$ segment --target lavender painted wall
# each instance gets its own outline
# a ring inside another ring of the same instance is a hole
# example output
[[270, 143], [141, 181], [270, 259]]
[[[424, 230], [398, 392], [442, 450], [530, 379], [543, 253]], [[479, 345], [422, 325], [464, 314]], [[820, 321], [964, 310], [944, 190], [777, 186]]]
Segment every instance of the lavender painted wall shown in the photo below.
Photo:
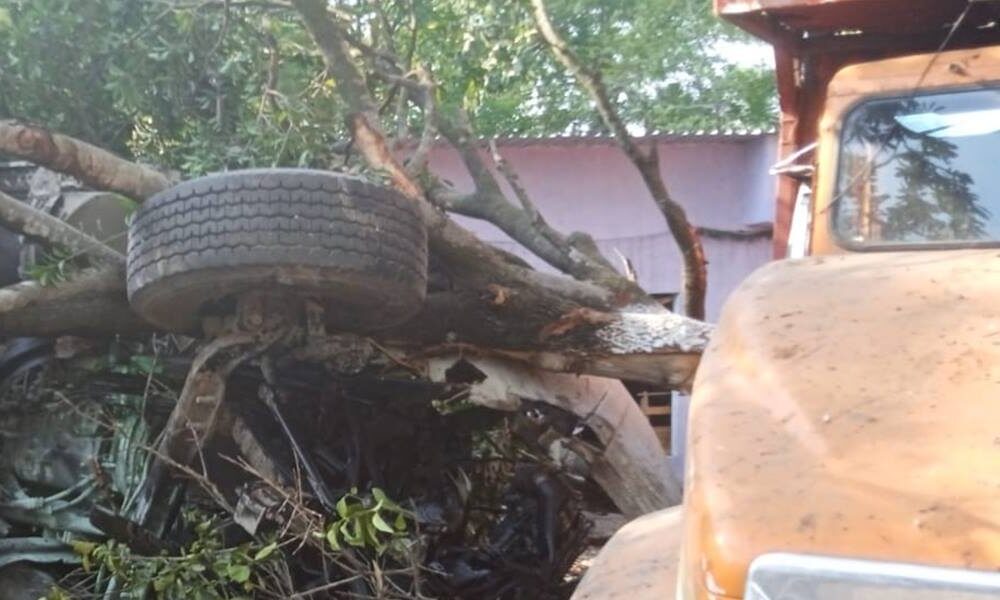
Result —
[[[552, 140], [510, 140], [499, 144], [501, 153], [516, 170], [522, 182], [549, 222], [561, 232], [583, 231], [592, 234], [604, 254], [616, 265], [620, 264], [616, 249], [633, 261], [642, 286], [652, 293], [676, 293], [679, 288], [681, 260], [663, 219], [636, 172], [620, 150], [606, 139], [559, 138]], [[774, 135], [678, 136], [658, 141], [664, 179], [676, 200], [684, 206], [695, 226], [732, 231], [771, 224], [775, 182], [766, 172], [776, 154]], [[740, 240], [702, 236], [709, 262], [708, 318], [715, 320], [727, 295], [747, 274], [770, 259], [771, 243], [768, 237]], [[442, 146], [433, 150], [430, 162], [432, 170], [465, 191], [472, 185], [455, 152]], [[499, 230], [486, 222], [456, 217], [463, 224], [485, 240], [521, 256], [538, 268], [549, 269]]]

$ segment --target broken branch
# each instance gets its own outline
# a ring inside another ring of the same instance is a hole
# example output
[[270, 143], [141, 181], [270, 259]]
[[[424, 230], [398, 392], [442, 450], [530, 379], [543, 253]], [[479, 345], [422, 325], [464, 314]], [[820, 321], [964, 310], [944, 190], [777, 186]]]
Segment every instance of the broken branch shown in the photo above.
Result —
[[[414, 71], [418, 81], [425, 87], [423, 110], [423, 129], [419, 143], [410, 157], [406, 166], [408, 173], [415, 177], [424, 171], [429, 159], [429, 155], [437, 134], [437, 111], [435, 95], [435, 84], [426, 68], [421, 66]], [[400, 95], [401, 99], [405, 99], [405, 95]]]
[[481, 155], [466, 114], [462, 110], [453, 115], [439, 117], [439, 128], [458, 153], [476, 185], [476, 190], [473, 194], [461, 195], [433, 190], [434, 197], [451, 212], [485, 220], [497, 226], [515, 240], [554, 267], [580, 280], [594, 281], [617, 294], [627, 295], [633, 302], [644, 302], [649, 299], [645, 292], [624, 278], [605, 261], [578, 250], [560, 233], [551, 227], [541, 216], [508, 165], [503, 166], [513, 179], [512, 185], [522, 205], [526, 202], [532, 209], [520, 209], [507, 200], [496, 177]]
[[518, 175], [500, 153], [495, 141], [491, 138], [489, 145], [491, 156], [498, 170], [508, 183], [522, 207], [534, 223], [543, 223], [544, 219], [522, 184]]
[[556, 30], [549, 18], [544, 0], [531, 0], [537, 30], [557, 59], [577, 80], [594, 102], [602, 119], [639, 173], [664, 217], [682, 255], [684, 264], [683, 288], [684, 292], [684, 313], [693, 318], [705, 319], [705, 297], [707, 285], [706, 260], [704, 250], [697, 232], [688, 219], [684, 208], [674, 200], [667, 189], [660, 172], [658, 154], [654, 143], [648, 153], [643, 152], [629, 133], [626, 126], [611, 101], [610, 96], [599, 72], [585, 65]]
[[711, 325], [663, 310], [653, 311], [586, 309], [565, 300], [549, 299], [554, 304], [546, 304], [537, 290], [504, 290], [500, 304], [496, 293], [477, 295], [464, 291], [431, 294], [420, 312], [410, 321], [378, 335], [385, 343], [422, 348], [417, 353], [434, 354], [460, 347], [467, 352], [515, 358], [544, 369], [559, 372], [584, 373], [645, 382], [674, 389], [690, 389], [696, 367], [714, 329]]
[[24, 203], [0, 191], [0, 224], [13, 231], [55, 246], [62, 246], [78, 254], [87, 255], [99, 260], [116, 264], [124, 264], [126, 256], [109, 247], [99, 240], [79, 230], [58, 218]]
[[131, 312], [126, 298], [124, 267], [117, 266], [80, 272], [69, 280], [53, 286], [44, 286], [36, 282], [24, 282], [0, 289], [0, 330], [7, 336], [41, 336], [48, 337], [61, 335], [102, 336], [119, 333], [130, 335], [153, 332], [154, 328]]
[[167, 177], [155, 170], [123, 159], [107, 151], [82, 141], [49, 131], [41, 127], [12, 120], [0, 120], [0, 153], [11, 155], [71, 176], [93, 189], [117, 192], [141, 202], [171, 184]]

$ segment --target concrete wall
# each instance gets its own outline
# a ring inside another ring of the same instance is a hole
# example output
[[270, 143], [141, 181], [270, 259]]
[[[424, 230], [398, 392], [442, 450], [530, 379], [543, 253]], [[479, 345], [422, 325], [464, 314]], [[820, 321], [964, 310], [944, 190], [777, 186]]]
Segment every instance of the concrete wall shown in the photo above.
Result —
[[[519, 174], [521, 181], [551, 224], [561, 232], [583, 231], [592, 234], [604, 254], [616, 264], [620, 264], [616, 249], [633, 261], [642, 286], [652, 293], [676, 293], [679, 289], [681, 259], [663, 219], [631, 163], [616, 146], [604, 139], [564, 139], [546, 140], [515, 140], [499, 143], [500, 151]], [[697, 226], [731, 231], [770, 225], [773, 211], [775, 179], [767, 175], [767, 167], [775, 161], [776, 149], [774, 135], [749, 136], [691, 136], [658, 141], [664, 179], [675, 198], [685, 207], [692, 222]], [[708, 318], [715, 320], [727, 295], [746, 275], [770, 259], [771, 245], [769, 237], [757, 237], [751, 240], [710, 237], [703, 237], [709, 262]], [[471, 189], [471, 183], [456, 154], [444, 146], [436, 148], [431, 155], [431, 169], [463, 190]], [[494, 226], [484, 222], [460, 217], [456, 218], [482, 238], [524, 258], [539, 268], [549, 269]]]

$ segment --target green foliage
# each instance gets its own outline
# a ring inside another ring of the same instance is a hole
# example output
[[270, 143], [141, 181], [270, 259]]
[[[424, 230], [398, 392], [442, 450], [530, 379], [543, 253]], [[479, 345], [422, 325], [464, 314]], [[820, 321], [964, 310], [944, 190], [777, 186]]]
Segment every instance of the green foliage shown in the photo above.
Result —
[[[135, 158], [193, 175], [213, 170], [254, 166], [340, 166], [343, 160], [333, 149], [345, 141], [344, 108], [337, 95], [336, 82], [325, 75], [320, 54], [294, 11], [277, 4], [212, 1], [184, 3], [130, 0], [6, 0], [0, 14], [0, 117], [12, 116], [38, 122]], [[602, 129], [588, 99], [538, 39], [526, 0], [356, 0], [339, 4], [338, 12], [349, 15], [354, 38], [429, 67], [439, 84], [438, 95], [445, 108], [467, 107], [481, 135], [541, 135], [594, 132]], [[600, 68], [626, 121], [638, 130], [768, 126], [775, 120], [773, 79], [767, 70], [730, 65], [720, 46], [747, 39], [713, 17], [709, 0], [549, 0], [553, 20], [586, 62]], [[395, 116], [397, 90], [373, 76], [368, 83], [390, 130], [421, 127], [421, 112], [417, 107]]]
[[[773, 77], [768, 69], [740, 67], [730, 63], [720, 50], [722, 43], [749, 42], [748, 38], [713, 16], [709, 0], [550, 0], [548, 5], [553, 21], [585, 63], [599, 68], [626, 122], [644, 130], [771, 126], [776, 109]], [[586, 95], [537, 37], [526, 1], [497, 3], [490, 0], [434, 0], [417, 4], [419, 28], [427, 33], [419, 37], [417, 60], [429, 63], [441, 83], [441, 92], [448, 103], [465, 105], [473, 114], [478, 130], [486, 135], [541, 135], [600, 132], [603, 128]]]
[[[126, 546], [114, 541], [99, 543], [79, 541], [73, 543], [73, 548], [81, 557], [84, 569], [89, 572], [103, 569], [121, 582], [122, 598], [143, 598], [151, 587], [154, 598], [167, 600], [233, 598], [249, 598], [261, 587], [261, 576], [264, 569], [280, 556], [277, 543], [260, 544], [250, 543], [228, 548], [224, 547], [217, 523], [210, 518], [202, 518], [194, 527], [195, 539], [176, 556], [163, 555], [150, 557], [134, 555]], [[59, 589], [51, 593], [49, 598], [61, 598]]]
[[[5, 12], [11, 23], [0, 37], [0, 116], [24, 118], [142, 160], [193, 174], [229, 167], [276, 164], [291, 165], [320, 163], [342, 129], [340, 107], [323, 77], [320, 57], [293, 13], [223, 11], [220, 5], [173, 10], [166, 3], [129, 0], [7, 0]], [[281, 66], [276, 94], [264, 95], [271, 52], [278, 52]]]
[[39, 260], [26, 269], [25, 275], [30, 279], [36, 281], [44, 286], [50, 286], [66, 281], [81, 265], [81, 259], [67, 248], [52, 248], [43, 254]]
[[336, 505], [337, 518], [328, 525], [324, 534], [330, 549], [340, 552], [345, 545], [373, 550], [380, 555], [407, 536], [409, 513], [387, 497], [383, 490], [377, 487], [372, 489], [371, 495], [360, 496], [356, 489], [340, 498]]

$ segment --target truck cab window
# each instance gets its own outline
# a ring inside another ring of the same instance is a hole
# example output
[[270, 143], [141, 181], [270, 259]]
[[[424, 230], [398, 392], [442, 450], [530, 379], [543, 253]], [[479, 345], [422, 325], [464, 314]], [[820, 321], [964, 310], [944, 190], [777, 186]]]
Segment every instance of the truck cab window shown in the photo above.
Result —
[[855, 107], [847, 116], [842, 131], [836, 201], [833, 206], [834, 227], [841, 241], [852, 246], [947, 244], [1000, 242], [1000, 88], [907, 96], [903, 98], [869, 100]]

